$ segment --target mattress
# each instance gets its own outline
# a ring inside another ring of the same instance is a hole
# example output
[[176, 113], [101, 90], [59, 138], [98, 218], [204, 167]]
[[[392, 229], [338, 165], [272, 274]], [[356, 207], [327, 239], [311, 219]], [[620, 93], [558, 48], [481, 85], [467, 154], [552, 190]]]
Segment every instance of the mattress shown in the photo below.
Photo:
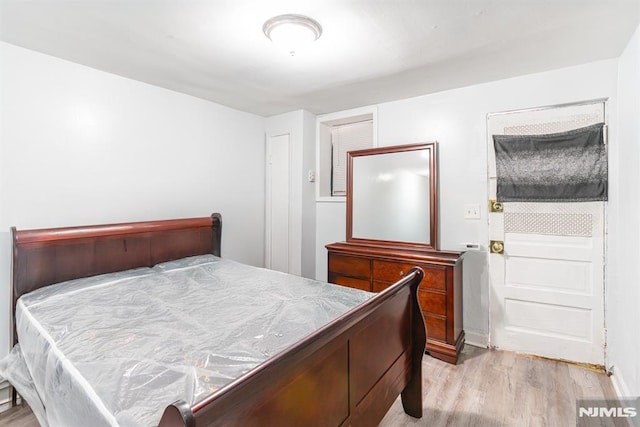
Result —
[[26, 385], [16, 387], [36, 409], [40, 402], [31, 402], [34, 394], [46, 409], [46, 414], [34, 409], [40, 420], [54, 426], [146, 426], [157, 425], [164, 408], [178, 399], [193, 404], [371, 297], [370, 293], [250, 266], [209, 255], [168, 262], [155, 266], [75, 280], [43, 288], [21, 297], [17, 304], [16, 323], [20, 343], [0, 368], [0, 374], [19, 383], [19, 377], [31, 377], [31, 390], [22, 390]]

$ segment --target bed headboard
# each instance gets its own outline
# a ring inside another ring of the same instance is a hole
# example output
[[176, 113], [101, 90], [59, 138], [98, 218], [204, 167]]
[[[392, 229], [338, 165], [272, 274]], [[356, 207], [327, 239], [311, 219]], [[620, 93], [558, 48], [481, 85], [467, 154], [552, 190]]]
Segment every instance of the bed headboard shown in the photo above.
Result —
[[[58, 282], [139, 267], [149, 267], [158, 263], [195, 255], [210, 254], [221, 256], [221, 238], [222, 222], [220, 214], [215, 213], [209, 217], [72, 227], [31, 230], [17, 230], [12, 226], [13, 255], [12, 270], [12, 314], [15, 314], [16, 302], [21, 295]], [[14, 330], [14, 343], [18, 341]]]

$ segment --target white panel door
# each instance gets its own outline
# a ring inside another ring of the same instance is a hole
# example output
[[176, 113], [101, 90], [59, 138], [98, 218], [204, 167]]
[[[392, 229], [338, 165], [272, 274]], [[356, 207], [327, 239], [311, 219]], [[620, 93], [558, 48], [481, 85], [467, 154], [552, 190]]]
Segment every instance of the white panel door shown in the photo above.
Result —
[[[490, 254], [491, 300], [490, 304], [491, 344], [495, 347], [553, 358], [600, 365], [604, 365], [604, 240], [605, 202], [559, 203], [539, 203], [505, 202], [502, 213], [489, 213], [490, 240], [504, 241], [504, 254]], [[496, 176], [492, 134], [544, 134], [565, 131], [605, 121], [603, 101], [595, 103], [498, 114], [488, 116], [489, 172], [489, 194], [491, 199], [496, 199]]]
[[290, 163], [290, 134], [269, 137], [267, 143], [267, 175], [266, 226], [266, 268], [289, 273], [289, 215]]

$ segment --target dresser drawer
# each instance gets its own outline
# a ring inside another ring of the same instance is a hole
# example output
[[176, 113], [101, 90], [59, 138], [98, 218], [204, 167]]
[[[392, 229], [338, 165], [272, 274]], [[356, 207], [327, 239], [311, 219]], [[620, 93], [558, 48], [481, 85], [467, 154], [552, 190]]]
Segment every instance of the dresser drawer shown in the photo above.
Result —
[[359, 279], [335, 274], [331, 274], [329, 278], [329, 282], [347, 287], [354, 288], [367, 291], [371, 291], [370, 286], [370, 282], [367, 280]]
[[444, 294], [425, 291], [420, 290], [418, 293], [418, 298], [420, 306], [423, 312], [432, 313], [442, 315], [446, 315], [446, 295]]
[[369, 259], [357, 257], [333, 254], [329, 254], [328, 263], [328, 269], [330, 273], [341, 273], [346, 276], [363, 278], [367, 279], [371, 279], [371, 262]]
[[415, 265], [396, 262], [381, 261], [375, 260], [373, 262], [373, 276], [374, 280], [391, 282], [392, 283], [397, 281], [404, 277]]
[[425, 314], [424, 318], [427, 330], [427, 338], [442, 341], [446, 341], [446, 319], [441, 318]]
[[376, 281], [374, 280], [372, 284], [372, 291], [377, 293], [382, 291], [386, 289], [391, 286], [394, 282], [384, 282]]
[[446, 277], [445, 270], [434, 267], [426, 267], [417, 263], [415, 264], [373, 260], [373, 279], [376, 281], [383, 281], [394, 282], [401, 279], [415, 266], [419, 266], [423, 269], [425, 276], [419, 287], [441, 290], [446, 290]]
[[446, 290], [446, 273], [444, 268], [430, 267], [429, 268], [423, 267], [425, 275], [420, 285], [421, 287], [444, 291]]

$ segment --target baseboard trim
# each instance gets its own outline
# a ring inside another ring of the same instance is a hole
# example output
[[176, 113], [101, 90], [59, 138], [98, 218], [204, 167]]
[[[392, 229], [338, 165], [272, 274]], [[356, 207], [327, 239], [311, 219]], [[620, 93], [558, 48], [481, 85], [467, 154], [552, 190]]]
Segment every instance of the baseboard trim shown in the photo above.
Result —
[[487, 334], [465, 330], [465, 343], [476, 347], [485, 348], [489, 348], [489, 338]]
[[[624, 375], [621, 373], [620, 369], [614, 366], [612, 371], [612, 375], [610, 376], [614, 390], [618, 398], [621, 399], [637, 398], [637, 396], [632, 395], [632, 394], [624, 379]], [[637, 419], [631, 420], [627, 420], [629, 424], [629, 427], [640, 427], [640, 420], [636, 418]], [[640, 407], [635, 409], [640, 410]]]
[[611, 378], [612, 383], [615, 391], [618, 398], [627, 398], [632, 397], [629, 389], [619, 368], [613, 367]]

